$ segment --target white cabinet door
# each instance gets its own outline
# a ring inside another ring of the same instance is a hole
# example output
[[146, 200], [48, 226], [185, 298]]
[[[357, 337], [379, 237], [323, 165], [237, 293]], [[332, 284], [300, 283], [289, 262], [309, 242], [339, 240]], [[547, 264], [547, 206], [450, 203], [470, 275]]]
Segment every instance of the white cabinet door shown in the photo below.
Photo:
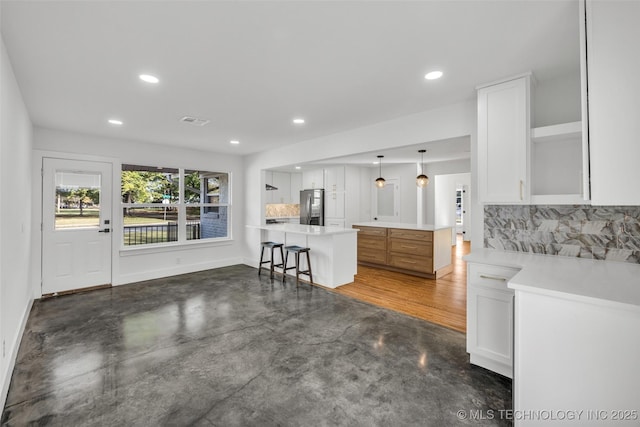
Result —
[[290, 203], [291, 201], [290, 197], [291, 193], [290, 184], [290, 174], [283, 172], [273, 172], [273, 184], [278, 190], [274, 190], [273, 199], [273, 203]]
[[324, 173], [323, 174], [323, 169], [314, 170], [306, 171], [302, 173], [302, 179], [303, 189], [319, 189], [324, 187], [323, 177]]
[[640, 104], [638, 100], [640, 91], [638, 43], [640, 39], [640, 1], [588, 1], [586, 5], [587, 19], [586, 27], [587, 39], [587, 53], [589, 138], [592, 205], [640, 205], [640, 191], [629, 190], [640, 181], [640, 169], [637, 164], [640, 157], [640, 145], [638, 141], [640, 133]]
[[265, 204], [269, 204], [274, 203], [273, 200], [274, 190], [267, 189], [273, 186], [273, 172], [269, 171], [265, 171], [265, 186], [263, 190], [264, 192], [264, 198]]
[[292, 173], [290, 177], [290, 192], [291, 194], [290, 199], [290, 203], [295, 204], [300, 204], [300, 191], [302, 188], [302, 174], [298, 173]]
[[332, 192], [336, 192], [345, 191], [345, 170], [344, 166], [335, 166], [335, 167], [324, 168], [324, 179], [325, 191]]
[[478, 88], [478, 163], [479, 197], [481, 202], [490, 203], [527, 203], [529, 198], [529, 172], [528, 151], [530, 136], [530, 74], [514, 79]]
[[471, 321], [467, 330], [468, 340], [468, 351], [473, 356], [479, 356], [494, 361], [498, 364], [504, 365], [504, 370], [499, 371], [495, 369], [489, 368], [508, 377], [512, 377], [511, 371], [513, 364], [513, 346], [512, 342], [513, 332], [513, 293], [499, 291], [470, 285], [467, 296], [470, 309], [467, 314]]
[[507, 287], [508, 280], [520, 270], [507, 267], [469, 263], [467, 274], [467, 351], [470, 355], [470, 362], [511, 378], [513, 366], [513, 303], [514, 291]]
[[345, 218], [345, 192], [325, 192], [325, 218], [341, 219]]
[[345, 226], [345, 220], [343, 219], [327, 219], [325, 222], [325, 226], [333, 227], [337, 227], [344, 228]]

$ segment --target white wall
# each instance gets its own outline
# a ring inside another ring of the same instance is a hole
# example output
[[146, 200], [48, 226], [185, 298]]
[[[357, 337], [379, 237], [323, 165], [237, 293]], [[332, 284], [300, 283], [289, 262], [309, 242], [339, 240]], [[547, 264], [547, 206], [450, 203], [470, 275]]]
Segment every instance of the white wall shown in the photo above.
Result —
[[[417, 198], [415, 180], [416, 176], [414, 164], [404, 164], [384, 165], [383, 162], [382, 173], [383, 177], [387, 180], [392, 179], [397, 179], [399, 186], [399, 218], [396, 222], [417, 224]], [[378, 188], [373, 185], [375, 180], [379, 174], [379, 168], [370, 168], [369, 179], [362, 190], [371, 192], [371, 204], [370, 209], [374, 218], [376, 213], [376, 208], [375, 204], [377, 201], [375, 194]]]
[[2, 346], [0, 369], [0, 408], [4, 407], [10, 379], [23, 329], [32, 303], [29, 272], [29, 265], [31, 225], [31, 175], [32, 125], [10, 63], [3, 39], [2, 41], [0, 64], [0, 166], [0, 252], [0, 330]]
[[[577, 121], [581, 121], [581, 93], [580, 70], [576, 69], [575, 72], [564, 76], [535, 83], [532, 92], [533, 107], [532, 112], [532, 127], [539, 127], [557, 124]], [[580, 53], [575, 51], [576, 58]]]
[[[438, 222], [436, 218], [436, 209], [438, 209], [438, 203], [436, 200], [436, 186], [433, 182], [434, 178], [439, 175], [446, 175], [468, 173], [471, 171], [471, 163], [470, 159], [462, 159], [464, 160], [459, 160], [443, 162], [429, 163], [425, 164], [425, 174], [433, 181], [423, 190], [424, 194], [424, 201], [423, 212], [425, 216], [424, 221], [425, 224], [435, 224]], [[439, 204], [443, 204], [441, 200]]]
[[362, 191], [362, 189], [367, 188], [371, 183], [370, 168], [364, 167], [359, 168], [359, 174], [358, 187], [360, 190], [359, 204], [357, 208], [359, 210], [357, 218], [350, 223], [359, 222], [369, 222], [373, 220], [372, 201], [372, 190], [366, 191]]
[[[41, 212], [41, 190], [39, 172], [43, 157], [52, 155], [90, 160], [110, 161], [114, 166], [114, 212], [112, 216], [113, 224], [113, 271], [112, 284], [116, 285], [242, 263], [244, 244], [243, 240], [244, 228], [244, 183], [243, 162], [240, 156], [226, 155], [178, 148], [178, 143], [173, 147], [85, 135], [75, 133], [36, 128], [34, 134], [34, 145], [33, 168], [34, 172], [33, 199], [35, 212]], [[223, 242], [198, 242], [194, 245], [169, 246], [158, 248], [139, 248], [122, 250], [122, 219], [119, 207], [120, 193], [120, 183], [119, 172], [123, 163], [178, 167], [227, 172], [231, 174], [232, 185], [231, 216], [231, 240]], [[34, 232], [32, 257], [33, 283], [35, 295], [39, 295], [40, 259], [40, 214], [33, 219]]]
[[[245, 224], [261, 224], [264, 219], [261, 207], [261, 170], [299, 163], [313, 162], [317, 160], [344, 156], [387, 148], [398, 147], [476, 134], [476, 102], [468, 102], [431, 110], [323, 137], [252, 155], [245, 158], [245, 207]], [[247, 230], [246, 235], [247, 253], [246, 264], [257, 265], [260, 230]]]

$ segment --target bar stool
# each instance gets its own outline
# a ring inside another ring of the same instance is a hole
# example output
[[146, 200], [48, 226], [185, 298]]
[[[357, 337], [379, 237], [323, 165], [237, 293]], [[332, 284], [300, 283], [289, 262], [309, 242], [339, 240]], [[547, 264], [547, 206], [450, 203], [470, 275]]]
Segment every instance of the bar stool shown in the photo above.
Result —
[[[282, 268], [285, 266], [283, 261], [284, 257], [283, 252], [283, 244], [270, 241], [266, 241], [261, 243], [261, 253], [258, 274], [260, 277], [263, 264], [270, 263], [270, 278], [274, 278], [274, 267]], [[281, 258], [281, 264], [274, 264], [274, 249], [279, 247]], [[270, 259], [263, 262], [264, 253], [264, 249], [270, 249]]]
[[[299, 279], [299, 275], [303, 274], [308, 276], [312, 285], [313, 285], [313, 280], [310, 261], [310, 248], [293, 245], [291, 246], [285, 246], [285, 254], [283, 272], [283, 282], [285, 281], [286, 271], [295, 268], [296, 272], [296, 286], [298, 286]], [[306, 253], [307, 265], [307, 270], [300, 270], [300, 253]], [[295, 253], [295, 265], [291, 267], [287, 267], [287, 263], [289, 252]]]

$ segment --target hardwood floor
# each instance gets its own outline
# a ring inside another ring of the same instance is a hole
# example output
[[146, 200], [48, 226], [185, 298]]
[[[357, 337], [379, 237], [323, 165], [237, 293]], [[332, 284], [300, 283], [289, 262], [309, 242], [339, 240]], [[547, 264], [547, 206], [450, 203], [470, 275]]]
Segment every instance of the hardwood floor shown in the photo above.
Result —
[[466, 263], [462, 260], [462, 256], [470, 252], [470, 242], [463, 242], [459, 235], [457, 245], [452, 248], [452, 261], [454, 265], [453, 272], [439, 279], [429, 279], [358, 265], [358, 272], [353, 283], [341, 286], [335, 289], [337, 293], [425, 320], [462, 332], [466, 332]]

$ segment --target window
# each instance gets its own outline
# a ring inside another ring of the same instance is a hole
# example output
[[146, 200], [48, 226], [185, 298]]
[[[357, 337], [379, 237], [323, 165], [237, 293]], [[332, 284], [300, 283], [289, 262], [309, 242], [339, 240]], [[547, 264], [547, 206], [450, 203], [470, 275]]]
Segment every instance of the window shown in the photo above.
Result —
[[186, 207], [186, 240], [208, 239], [228, 236], [228, 206], [229, 182], [227, 173], [186, 170], [185, 175], [185, 187], [184, 191]]
[[85, 228], [90, 227], [98, 228], [100, 219], [100, 192], [101, 178], [100, 174], [82, 173], [66, 171], [57, 171], [55, 175], [56, 208], [55, 213], [55, 229]]
[[225, 238], [229, 237], [230, 190], [228, 173], [133, 165], [122, 165], [121, 186], [123, 221], [123, 246], [157, 244], [207, 239]]

